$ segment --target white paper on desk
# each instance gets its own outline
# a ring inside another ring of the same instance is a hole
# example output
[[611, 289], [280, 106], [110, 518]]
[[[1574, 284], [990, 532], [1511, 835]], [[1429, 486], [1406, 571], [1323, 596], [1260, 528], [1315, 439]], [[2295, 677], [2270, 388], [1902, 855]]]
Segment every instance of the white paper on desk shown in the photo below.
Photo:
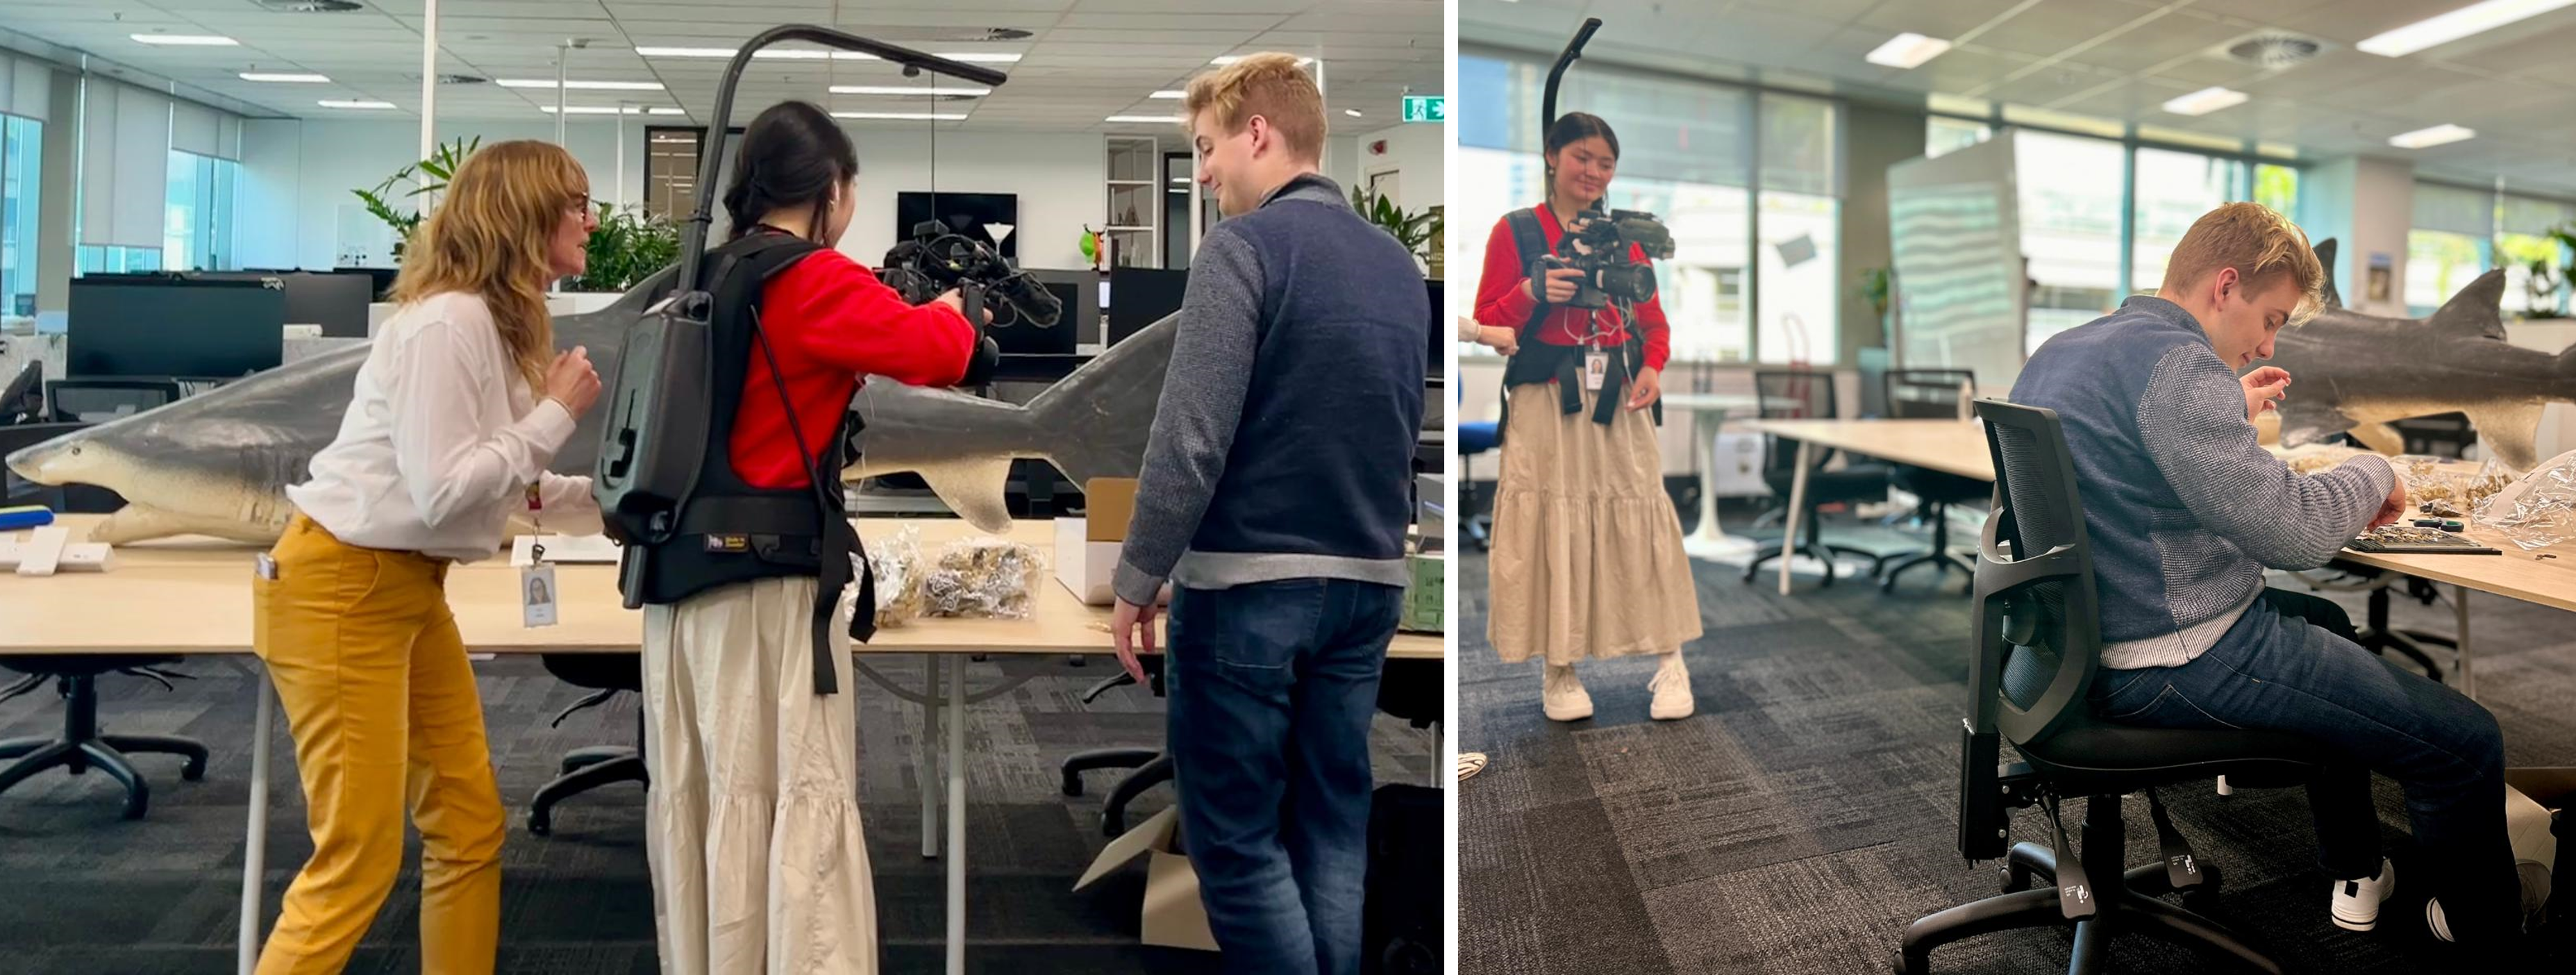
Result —
[[512, 567], [525, 567], [532, 564], [532, 546], [541, 540], [546, 550], [546, 560], [550, 562], [614, 564], [620, 560], [621, 548], [603, 534], [579, 536], [548, 535], [542, 536], [521, 535], [513, 539], [511, 562]]

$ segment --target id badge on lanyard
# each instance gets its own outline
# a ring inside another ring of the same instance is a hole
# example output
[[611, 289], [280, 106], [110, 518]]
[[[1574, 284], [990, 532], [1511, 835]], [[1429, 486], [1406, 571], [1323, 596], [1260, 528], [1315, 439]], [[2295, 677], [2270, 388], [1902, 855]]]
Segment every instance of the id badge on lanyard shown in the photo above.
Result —
[[[521, 570], [520, 591], [523, 609], [523, 626], [529, 628], [555, 625], [557, 621], [558, 590], [553, 565], [543, 562], [543, 547], [541, 542], [531, 546], [531, 563]], [[541, 516], [542, 502], [539, 486], [532, 484], [527, 489], [526, 498], [532, 517], [532, 525], [541, 535]]]
[[1605, 384], [1608, 360], [1607, 352], [1597, 349], [1588, 349], [1585, 354], [1584, 375], [1583, 382], [1585, 391], [1596, 392], [1602, 390]]

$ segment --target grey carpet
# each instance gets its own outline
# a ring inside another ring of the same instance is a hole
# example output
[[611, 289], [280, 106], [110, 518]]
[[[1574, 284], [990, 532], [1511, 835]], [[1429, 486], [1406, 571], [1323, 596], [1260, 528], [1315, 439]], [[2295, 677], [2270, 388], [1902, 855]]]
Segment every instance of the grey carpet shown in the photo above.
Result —
[[[1566, 725], [1541, 715], [1539, 664], [1502, 665], [1483, 638], [1488, 597], [1485, 559], [1470, 551], [1459, 564], [1460, 749], [1489, 753], [1490, 766], [1460, 789], [1460, 971], [1484, 973], [1852, 973], [1888, 971], [1904, 928], [1917, 917], [1997, 892], [1995, 863], [1970, 866], [1955, 853], [1957, 760], [1969, 623], [1960, 574], [1909, 573], [1894, 596], [1881, 596], [1873, 581], [1846, 579], [1827, 589], [1807, 575], [1783, 598], [1770, 568], [1751, 586], [1731, 567], [1694, 564], [1706, 637], [1686, 650], [1699, 710], [1683, 722], [1652, 722], [1647, 713], [1651, 658], [1586, 665], [1580, 671], [1597, 707], [1594, 718]], [[2313, 834], [2301, 790], [2242, 791], [2223, 802], [2207, 787], [2160, 793], [2198, 855], [2225, 872], [2216, 915], [2296, 972], [2452, 972], [2491, 962], [2420, 937], [2421, 900], [2400, 892], [2378, 932], [2358, 935], [2332, 926], [2327, 913], [2328, 882], [2313, 867]], [[2487, 595], [2472, 598], [2480, 700], [2500, 718], [2513, 765], [2576, 765], [2576, 616]], [[2050, 930], [1991, 934], [1941, 948], [1931, 958], [1937, 973], [2064, 972], [2069, 938]], [[2222, 960], [2141, 935], [2114, 939], [2108, 972], [2230, 971]], [[2402, 793], [2381, 778], [2375, 793], [2387, 841], [2407, 877]], [[1833, 539], [1887, 552], [1920, 546], [1894, 531], [1833, 520]], [[2143, 799], [2128, 800], [2130, 864], [2151, 862], [2156, 846]], [[2451, 609], [2399, 602], [2399, 625], [2448, 633]], [[2576, 950], [2556, 948], [2512, 971], [2565, 971]], [[2040, 840], [2046, 817], [2026, 809], [2013, 822], [2013, 840]], [[2339, 598], [2359, 621], [2360, 597]]]
[[[233, 971], [254, 704], [246, 665], [205, 658], [180, 667], [195, 678], [169, 692], [141, 677], [102, 678], [102, 720], [113, 732], [193, 735], [213, 749], [204, 782], [181, 781], [178, 757], [142, 756], [134, 761], [152, 786], [150, 814], [136, 823], [120, 819], [122, 791], [102, 774], [45, 773], [0, 797], [0, 973], [212, 973]], [[1120, 688], [1085, 706], [1078, 694], [1116, 669], [1105, 654], [1078, 668], [1055, 656], [968, 664], [969, 688], [992, 686], [1007, 669], [1035, 677], [1014, 692], [968, 708], [969, 969], [979, 972], [1192, 972], [1208, 970], [1215, 955], [1138, 945], [1143, 867], [1133, 867], [1078, 895], [1070, 887], [1103, 845], [1100, 802], [1120, 772], [1091, 772], [1081, 799], [1059, 793], [1057, 763], [1084, 748], [1159, 745], [1163, 702], [1140, 688]], [[583, 693], [550, 677], [533, 658], [505, 657], [477, 665], [490, 739], [513, 824], [503, 852], [502, 972], [559, 974], [656, 972], [649, 874], [642, 844], [641, 787], [623, 783], [574, 798], [556, 808], [553, 836], [533, 837], [523, 828], [527, 802], [569, 748], [633, 742], [638, 718], [633, 694], [547, 725]], [[876, 887], [885, 972], [937, 972], [944, 957], [946, 860], [924, 860], [919, 849], [922, 712], [863, 679], [855, 684], [862, 742], [861, 799]], [[282, 719], [277, 723], [264, 902], [272, 924], [283, 890], [312, 849]], [[408, 866], [349, 968], [350, 972], [417, 972], [418, 870]], [[1428, 782], [1435, 750], [1432, 735], [1381, 714], [1373, 739], [1378, 781]], [[58, 733], [63, 708], [50, 689], [0, 705], [0, 738]], [[917, 656], [874, 660], [894, 681], [918, 689], [923, 677]], [[1130, 824], [1170, 804], [1170, 787], [1156, 787], [1132, 809]]]

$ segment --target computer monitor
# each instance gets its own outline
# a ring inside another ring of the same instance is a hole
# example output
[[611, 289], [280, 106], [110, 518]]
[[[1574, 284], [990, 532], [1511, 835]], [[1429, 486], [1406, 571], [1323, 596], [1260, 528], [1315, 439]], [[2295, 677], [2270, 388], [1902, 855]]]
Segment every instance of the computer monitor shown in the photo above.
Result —
[[350, 275], [366, 277], [371, 283], [371, 301], [386, 301], [390, 299], [395, 281], [399, 273], [398, 269], [386, 268], [335, 268], [331, 273], [339, 275]]
[[285, 293], [285, 321], [289, 324], [313, 324], [321, 326], [325, 337], [367, 338], [368, 304], [375, 298], [372, 277], [352, 274], [239, 270], [191, 274], [196, 279], [278, 281]]
[[143, 376], [205, 378], [232, 378], [281, 365], [286, 293], [255, 280], [203, 280], [150, 282], [135, 280], [95, 280], [84, 277], [72, 279], [69, 306], [66, 375], [73, 377]]
[[1131, 267], [1115, 267], [1111, 272], [1113, 298], [1108, 309], [1105, 343], [1113, 345], [1179, 310], [1185, 294], [1187, 271]]

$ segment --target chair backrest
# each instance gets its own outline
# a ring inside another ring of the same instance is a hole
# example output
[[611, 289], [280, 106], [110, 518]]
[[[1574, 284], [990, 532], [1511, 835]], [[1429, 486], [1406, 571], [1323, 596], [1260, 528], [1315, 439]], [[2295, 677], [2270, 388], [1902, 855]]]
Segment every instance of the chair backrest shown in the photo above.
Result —
[[[1834, 375], [1828, 371], [1755, 371], [1754, 378], [1760, 419], [1834, 419], [1838, 417]], [[1778, 436], [1769, 436], [1765, 442], [1765, 472], [1770, 475], [1787, 476], [1795, 466], [1795, 450], [1785, 448]], [[1822, 468], [1833, 458], [1834, 450], [1818, 449], [1811, 461], [1810, 470]]]
[[1966, 388], [1968, 397], [1974, 399], [1974, 372], [1966, 369], [1906, 369], [1887, 372], [1884, 376], [1886, 416], [1899, 419], [1948, 419], [1957, 417], [1962, 388]]
[[1975, 579], [1976, 632], [1970, 660], [1971, 728], [1998, 730], [2018, 747], [2038, 744], [2091, 716], [2083, 694], [2101, 663], [2098, 603], [2078, 485], [2060, 423], [2054, 411], [1987, 398], [1977, 400], [1996, 477], [1995, 512], [1985, 527]]
[[101, 421], [157, 408], [179, 399], [183, 392], [178, 380], [133, 378], [75, 378], [47, 383], [47, 414], [56, 420], [88, 420]]

